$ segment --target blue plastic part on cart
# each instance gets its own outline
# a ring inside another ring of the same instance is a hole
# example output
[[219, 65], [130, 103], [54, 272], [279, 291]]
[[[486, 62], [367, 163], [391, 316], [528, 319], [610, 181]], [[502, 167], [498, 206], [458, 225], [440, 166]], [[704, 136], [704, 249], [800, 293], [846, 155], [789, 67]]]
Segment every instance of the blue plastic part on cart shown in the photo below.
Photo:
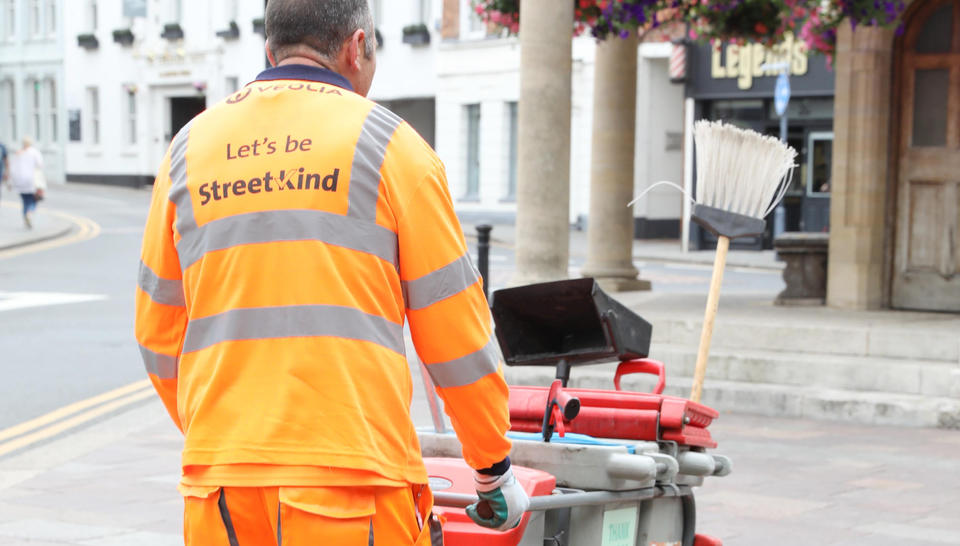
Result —
[[[635, 454], [635, 446], [630, 444], [606, 440], [598, 439], [588, 435], [573, 433], [567, 433], [562, 437], [555, 431], [550, 441], [552, 443], [584, 445], [626, 447], [630, 454]], [[510, 431], [506, 434], [509, 439], [542, 442], [544, 436], [540, 433], [531, 433]]]

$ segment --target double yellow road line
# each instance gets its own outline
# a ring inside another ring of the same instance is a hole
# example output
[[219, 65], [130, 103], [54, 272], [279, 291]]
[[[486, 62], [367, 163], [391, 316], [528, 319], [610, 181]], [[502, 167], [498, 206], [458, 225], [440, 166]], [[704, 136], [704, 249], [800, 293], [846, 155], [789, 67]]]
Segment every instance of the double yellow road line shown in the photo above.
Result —
[[[46, 250], [95, 238], [101, 233], [101, 226], [91, 219], [52, 209], [47, 209], [44, 213], [62, 218], [76, 225], [76, 229], [65, 235], [5, 250], [0, 251], [0, 259], [9, 258], [25, 254]], [[0, 203], [0, 207], [16, 208], [12, 203]]]
[[[153, 390], [149, 380], [143, 380], [66, 406], [31, 420], [0, 431], [0, 457], [30, 446], [91, 421], [103, 415], [129, 405], [153, 395]], [[48, 209], [47, 213], [64, 219], [76, 225], [76, 229], [65, 235], [48, 240], [0, 251], [0, 259], [46, 250], [95, 238], [100, 234], [101, 228], [97, 223], [90, 219], [63, 212]], [[0, 203], [0, 206], [15, 208], [14, 204]]]
[[0, 431], [0, 457], [27, 447], [89, 422], [101, 416], [155, 395], [150, 380], [142, 380], [66, 406], [31, 420]]

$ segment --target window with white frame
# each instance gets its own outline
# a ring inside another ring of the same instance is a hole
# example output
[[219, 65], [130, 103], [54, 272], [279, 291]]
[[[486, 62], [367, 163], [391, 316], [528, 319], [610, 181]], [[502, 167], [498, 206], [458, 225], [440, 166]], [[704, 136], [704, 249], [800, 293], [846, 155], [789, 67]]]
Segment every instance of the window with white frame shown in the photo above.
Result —
[[87, 6], [86, 13], [88, 30], [91, 32], [95, 32], [98, 27], [98, 0], [87, 0]]
[[45, 8], [46, 34], [49, 38], [55, 36], [57, 32], [57, 0], [47, 0]]
[[96, 145], [100, 145], [100, 109], [98, 88], [94, 87], [88, 87], [86, 91], [87, 113], [88, 111], [88, 131], [85, 132], [88, 136], [88, 144]]
[[47, 105], [48, 109], [47, 114], [49, 142], [54, 143], [58, 142], [58, 101], [56, 80], [52, 78], [45, 79], [45, 84], [47, 99]]
[[182, 0], [168, 0], [167, 11], [167, 22], [174, 22], [178, 23], [181, 22], [182, 10]]
[[507, 186], [504, 198], [506, 200], [512, 201], [516, 199], [518, 152], [518, 104], [515, 100], [506, 104], [507, 124], [507, 143], [508, 147], [507, 151], [508, 159]]
[[16, 4], [17, 0], [2, 0], [0, 3], [0, 13], [3, 17], [0, 20], [0, 40], [12, 41], [15, 37], [16, 31]]
[[15, 87], [11, 79], [0, 81], [0, 128], [5, 130], [0, 131], [0, 137], [9, 144], [14, 144], [17, 138], [17, 117]]
[[415, 14], [417, 18], [416, 20], [421, 23], [428, 24], [430, 16], [431, 0], [417, 0], [416, 5], [417, 13]]
[[469, 104], [464, 106], [464, 111], [466, 124], [466, 186], [463, 199], [470, 200], [475, 200], [479, 198], [480, 167], [480, 104]]
[[223, 20], [227, 23], [232, 22], [230, 21], [237, 22], [239, 15], [239, 0], [222, 0]]
[[30, 36], [35, 38], [40, 36], [42, 31], [41, 6], [41, 0], [29, 0], [29, 22]]
[[461, 17], [461, 36], [468, 38], [483, 38], [486, 34], [486, 29], [482, 20], [473, 7], [470, 0], [461, 0], [462, 4], [460, 9]]
[[137, 112], [136, 89], [135, 85], [125, 85], [125, 105], [124, 116], [125, 126], [124, 131], [126, 138], [126, 143], [134, 146], [137, 142]]
[[26, 96], [28, 97], [28, 134], [33, 135], [35, 142], [41, 142], [45, 136], [42, 130], [42, 119], [41, 108], [42, 104], [41, 97], [41, 86], [39, 80], [32, 78], [28, 78], [25, 83]]

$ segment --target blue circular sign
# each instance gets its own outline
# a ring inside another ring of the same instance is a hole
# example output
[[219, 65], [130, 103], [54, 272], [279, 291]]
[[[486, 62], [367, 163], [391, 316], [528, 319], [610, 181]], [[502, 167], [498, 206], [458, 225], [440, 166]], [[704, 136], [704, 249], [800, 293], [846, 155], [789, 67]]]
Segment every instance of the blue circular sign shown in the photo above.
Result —
[[774, 96], [774, 103], [776, 111], [779, 116], [783, 116], [786, 111], [790, 98], [791, 92], [789, 80], [789, 76], [785, 73], [781, 73], [778, 78], [776, 84]]

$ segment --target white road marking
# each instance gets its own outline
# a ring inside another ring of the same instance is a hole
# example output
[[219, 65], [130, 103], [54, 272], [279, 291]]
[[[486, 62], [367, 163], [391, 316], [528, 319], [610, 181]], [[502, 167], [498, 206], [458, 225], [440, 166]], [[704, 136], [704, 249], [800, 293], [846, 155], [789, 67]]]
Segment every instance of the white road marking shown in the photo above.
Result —
[[0, 292], [0, 312], [35, 307], [48, 306], [99, 301], [108, 299], [108, 295], [94, 294], [80, 294], [45, 292]]

